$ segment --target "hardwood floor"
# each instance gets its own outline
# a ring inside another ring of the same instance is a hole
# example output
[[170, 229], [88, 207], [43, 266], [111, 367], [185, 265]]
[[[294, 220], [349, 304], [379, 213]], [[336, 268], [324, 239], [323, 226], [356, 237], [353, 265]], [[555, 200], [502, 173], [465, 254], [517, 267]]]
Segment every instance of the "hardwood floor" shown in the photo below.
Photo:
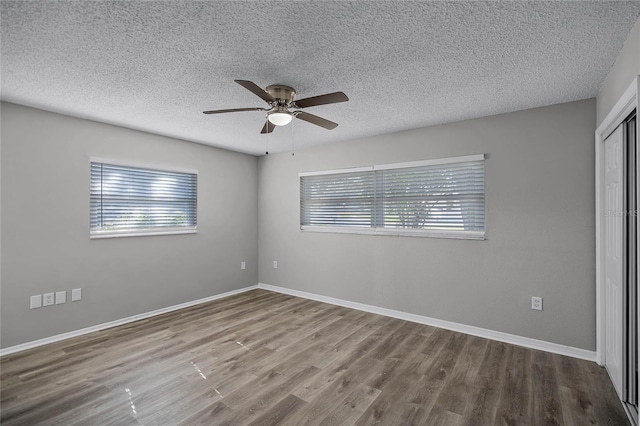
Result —
[[276, 425], [495, 425], [604, 425], [629, 424], [605, 371], [594, 363], [556, 355], [381, 316], [261, 290], [257, 290], [0, 358], [1, 425]]

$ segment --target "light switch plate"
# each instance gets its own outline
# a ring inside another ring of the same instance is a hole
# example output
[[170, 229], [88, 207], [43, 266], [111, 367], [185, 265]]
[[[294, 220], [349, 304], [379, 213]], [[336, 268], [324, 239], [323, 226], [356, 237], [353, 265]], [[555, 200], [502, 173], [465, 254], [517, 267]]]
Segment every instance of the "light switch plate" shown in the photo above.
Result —
[[42, 307], [42, 295], [34, 295], [30, 297], [30, 309], [34, 309]]
[[71, 298], [72, 302], [74, 301], [78, 301], [82, 299], [82, 289], [80, 288], [76, 288], [78, 289], [72, 289], [71, 294]]
[[241, 263], [241, 270], [245, 270], [246, 268], [246, 263], [247, 262], [243, 261]]
[[62, 304], [66, 303], [66, 291], [60, 291], [55, 293], [55, 304]]

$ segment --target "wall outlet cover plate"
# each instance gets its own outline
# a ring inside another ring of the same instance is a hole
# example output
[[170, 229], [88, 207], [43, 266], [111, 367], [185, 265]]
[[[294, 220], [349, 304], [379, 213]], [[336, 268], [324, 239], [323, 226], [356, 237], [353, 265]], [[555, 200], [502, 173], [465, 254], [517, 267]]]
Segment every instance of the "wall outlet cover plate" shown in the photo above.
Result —
[[532, 297], [531, 300], [531, 309], [536, 310], [543, 310], [543, 298], [541, 297]]
[[54, 293], [44, 293], [43, 296], [43, 306], [47, 306], [54, 305], [55, 301], [55, 297]]

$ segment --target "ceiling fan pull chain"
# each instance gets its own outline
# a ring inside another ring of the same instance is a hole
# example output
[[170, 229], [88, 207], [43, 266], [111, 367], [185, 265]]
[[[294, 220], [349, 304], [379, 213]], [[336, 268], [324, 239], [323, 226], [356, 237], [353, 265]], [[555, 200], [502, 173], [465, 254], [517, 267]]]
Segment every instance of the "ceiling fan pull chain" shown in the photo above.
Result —
[[293, 156], [295, 155], [294, 148], [295, 137], [294, 130], [294, 122], [292, 122], [291, 125], [291, 156]]
[[[265, 151], [265, 155], [269, 155], [269, 139], [270, 135], [268, 134], [271, 132], [267, 132], [267, 136], [265, 139], [266, 148]], [[269, 123], [268, 119], [266, 124], [269, 128], [270, 124], [270, 121]]]

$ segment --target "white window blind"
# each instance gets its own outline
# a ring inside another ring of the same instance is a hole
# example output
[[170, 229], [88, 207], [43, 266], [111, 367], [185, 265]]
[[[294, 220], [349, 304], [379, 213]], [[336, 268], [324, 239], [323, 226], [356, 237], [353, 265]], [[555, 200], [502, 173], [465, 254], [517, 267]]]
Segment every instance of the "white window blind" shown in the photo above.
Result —
[[350, 173], [310, 176], [302, 178], [301, 182], [302, 220], [302, 225], [333, 226], [371, 227], [373, 223], [373, 215], [375, 195], [375, 182], [374, 175], [368, 171], [358, 173]]
[[388, 165], [372, 166], [367, 170], [309, 173], [300, 174], [301, 230], [370, 233], [468, 238], [485, 238], [485, 224], [484, 155], [471, 156]]
[[134, 235], [191, 232], [195, 232], [197, 221], [197, 174], [158, 170], [92, 161], [91, 166], [90, 201], [90, 225], [92, 237], [101, 236]]

